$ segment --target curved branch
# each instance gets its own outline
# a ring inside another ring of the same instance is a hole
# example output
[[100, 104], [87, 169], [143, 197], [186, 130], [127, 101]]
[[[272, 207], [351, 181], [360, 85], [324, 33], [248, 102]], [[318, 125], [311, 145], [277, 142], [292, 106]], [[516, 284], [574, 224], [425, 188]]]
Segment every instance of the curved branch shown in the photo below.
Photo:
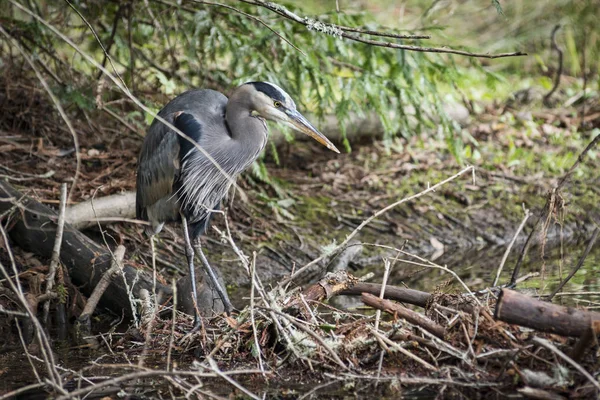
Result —
[[550, 97], [552, 96], [559, 86], [563, 68], [563, 51], [558, 45], [556, 41], [556, 35], [558, 31], [561, 27], [561, 24], [555, 26], [552, 32], [551, 37], [552, 49], [557, 51], [558, 55], [558, 66], [557, 71], [555, 77], [554, 84], [551, 90], [545, 95], [543, 101], [547, 108], [550, 104]]
[[[444, 47], [440, 48], [434, 47], [422, 47], [368, 39], [361, 37], [360, 34], [377, 35], [372, 31], [368, 31], [331, 24], [327, 24], [317, 20], [299, 16], [280, 5], [270, 2], [265, 2], [261, 0], [238, 0], [240, 1], [249, 4], [265, 8], [283, 17], [305, 26], [310, 30], [314, 30], [355, 41], [375, 46], [412, 51], [420, 52], [453, 54], [471, 57], [493, 59], [507, 57], [524, 56], [528, 53], [519, 52], [491, 54], [485, 53], [473, 53], [461, 50], [453, 49]], [[390, 34], [379, 33], [378, 36], [391, 37], [397, 37]]]

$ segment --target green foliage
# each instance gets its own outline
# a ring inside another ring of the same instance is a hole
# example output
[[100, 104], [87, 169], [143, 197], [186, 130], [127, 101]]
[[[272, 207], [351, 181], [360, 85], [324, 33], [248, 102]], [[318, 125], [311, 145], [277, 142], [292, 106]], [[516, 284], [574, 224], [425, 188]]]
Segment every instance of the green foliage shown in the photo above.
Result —
[[[227, 6], [163, 1], [101, 2], [79, 0], [72, 3], [96, 31], [104, 47], [108, 49], [117, 71], [132, 91], [158, 109], [165, 99], [192, 87], [208, 87], [227, 92], [241, 83], [252, 80], [267, 80], [277, 83], [289, 92], [302, 110], [312, 112], [319, 119], [326, 115], [336, 115], [344, 139], [348, 118], [355, 114], [377, 113], [384, 127], [386, 144], [396, 133], [406, 137], [425, 131], [436, 131], [439, 123], [455, 155], [461, 154], [455, 147], [460, 144], [452, 139], [455, 129], [443, 115], [438, 88], [440, 83], [454, 79], [458, 74], [454, 64], [438, 55], [388, 49], [342, 39], [329, 24], [380, 29], [370, 14], [362, 12], [334, 13], [334, 7], [317, 18], [325, 24], [312, 23], [307, 27], [279, 16], [271, 11], [243, 3], [230, 3], [236, 10]], [[14, 12], [12, 26], [25, 26], [28, 31], [23, 37], [45, 62], [52, 64], [55, 57], [65, 63], [54, 71], [59, 75], [71, 75], [74, 90], [63, 89], [64, 99], [84, 108], [94, 107], [98, 72], [47, 29], [19, 12]], [[86, 25], [67, 2], [43, 2], [34, 10], [101, 62], [104, 58], [103, 50]], [[115, 90], [104, 90], [104, 100], [115, 100], [119, 95]], [[280, 3], [300, 15], [305, 14], [292, 4]], [[272, 31], [283, 35], [303, 52], [297, 50]], [[245, 13], [257, 17], [273, 30], [268, 29]], [[148, 93], [162, 93], [152, 101]], [[255, 167], [254, 171], [265, 179], [263, 171]], [[351, 143], [345, 138], [344, 145], [349, 152]], [[406, 44], [420, 44], [414, 41], [401, 40]], [[111, 63], [104, 64], [112, 70]]]

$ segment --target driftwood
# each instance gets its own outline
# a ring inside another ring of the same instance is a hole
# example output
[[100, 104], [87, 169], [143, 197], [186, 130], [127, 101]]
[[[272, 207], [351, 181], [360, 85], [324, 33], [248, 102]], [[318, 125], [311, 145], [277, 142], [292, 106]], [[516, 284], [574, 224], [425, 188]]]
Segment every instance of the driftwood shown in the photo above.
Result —
[[74, 228], [79, 230], [88, 228], [92, 226], [97, 226], [98, 222], [103, 223], [118, 220], [135, 218], [135, 192], [125, 192], [123, 193], [102, 197], [92, 200], [85, 201], [69, 207], [66, 210], [66, 221]]
[[494, 318], [509, 323], [523, 326], [543, 332], [547, 332], [565, 336], [576, 337], [580, 337], [591, 329], [593, 321], [600, 321], [600, 313], [586, 311], [569, 307], [565, 307], [537, 300], [509, 289], [503, 289], [497, 301]]
[[419, 326], [443, 340], [445, 333], [445, 329], [441, 326], [430, 319], [397, 303], [385, 299], [381, 299], [378, 297], [368, 293], [363, 293], [361, 299], [365, 304], [371, 307], [382, 310], [396, 317], [402, 318], [415, 325]]

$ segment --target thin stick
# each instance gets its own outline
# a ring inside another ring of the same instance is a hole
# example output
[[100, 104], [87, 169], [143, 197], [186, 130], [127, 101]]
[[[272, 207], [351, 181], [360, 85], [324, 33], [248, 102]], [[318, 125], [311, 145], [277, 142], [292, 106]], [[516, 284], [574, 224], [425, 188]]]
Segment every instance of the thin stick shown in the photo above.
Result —
[[250, 267], [251, 275], [250, 309], [251, 322], [253, 330], [253, 334], [257, 355], [260, 372], [261, 370], [264, 377], [265, 376], [260, 344], [258, 339], [258, 335], [255, 320], [255, 290], [257, 285], [255, 277], [256, 257], [256, 252], [253, 252], [253, 260]]
[[[379, 296], [380, 299], [384, 299], [385, 291], [390, 271], [390, 266], [391, 266], [390, 262], [387, 258], [385, 259], [384, 260], [384, 269], [385, 269], [382, 283], [381, 290]], [[381, 309], [378, 308], [376, 312], [376, 317], [374, 326], [376, 331], [379, 330], [379, 326], [381, 314]]]
[[[78, 15], [87, 26], [100, 46], [104, 54], [104, 59], [102, 65], [104, 65], [104, 61], [108, 59], [115, 74], [119, 79], [123, 85], [123, 86], [127, 87], [124, 81], [118, 72], [113, 62], [112, 58], [103, 44], [96, 32], [92, 26], [79, 11], [69, 0], [64, 0]], [[117, 17], [115, 20], [113, 30], [113, 36], [121, 9], [120, 7], [117, 13]]]
[[301, 324], [293, 318], [286, 314], [275, 310], [271, 310], [285, 319], [310, 336], [324, 348], [331, 355], [335, 362], [339, 365], [345, 370], [349, 371], [349, 369], [339, 357], [337, 353], [318, 335], [314, 332]]
[[[239, 374], [253, 374], [260, 373], [260, 371], [251, 370], [241, 371], [220, 371], [220, 376], [216, 373], [204, 373], [196, 371], [174, 371], [156, 370], [142, 369], [141, 371], [137, 371], [119, 376], [114, 378], [99, 382], [70, 392], [65, 395], [60, 396], [55, 400], [69, 400], [109, 386], [114, 386], [127, 381], [135, 379], [139, 379], [151, 377], [165, 377], [169, 376], [174, 377], [187, 376], [203, 378], [209, 378], [222, 377]], [[120, 365], [119, 368], [128, 367], [134, 367], [134, 365]], [[107, 367], [107, 365], [103, 365], [103, 367]]]
[[549, 100], [551, 96], [552, 96], [559, 86], [563, 68], [563, 52], [558, 45], [556, 41], [556, 34], [561, 27], [560, 23], [553, 28], [551, 36], [552, 49], [558, 53], [558, 66], [557, 71], [555, 77], [554, 84], [550, 91], [545, 95], [543, 99], [544, 105], [549, 106], [550, 104]]
[[421, 358], [413, 354], [396, 343], [388, 338], [384, 335], [381, 335], [377, 330], [371, 329], [372, 333], [394, 349], [424, 366], [426, 368], [433, 371], [438, 371], [438, 368], [432, 365]]
[[85, 318], [89, 318], [94, 311], [99, 301], [106, 289], [109, 285], [113, 277], [117, 275], [123, 268], [123, 260], [126, 248], [120, 244], [114, 252], [114, 256], [111, 267], [103, 275], [90, 296], [79, 318], [81, 320]]
[[177, 287], [175, 277], [172, 280], [172, 289], [173, 293], [172, 297], [173, 301], [172, 308], [172, 316], [171, 327], [167, 357], [167, 371], [172, 371], [171, 358], [172, 349], [174, 341], [174, 336], [176, 320], [177, 306]]
[[564, 286], [575, 274], [580, 268], [588, 256], [594, 245], [600, 233], [600, 227], [597, 227], [593, 232], [592, 236], [589, 241], [584, 251], [577, 264], [571, 271], [567, 277], [560, 282], [560, 283], [551, 294], [547, 297], [546, 301], [551, 301], [556, 294], [561, 291]]
[[497, 284], [504, 266], [510, 252], [520, 233], [524, 227], [531, 214], [527, 208], [525, 211], [525, 215], [523, 219], [517, 229], [503, 256], [497, 271], [496, 277], [492, 285], [494, 288]]
[[219, 369], [217, 364], [212, 357], [208, 357], [208, 361], [211, 368], [217, 375], [224, 379], [232, 385], [253, 399], [257, 400], [261, 400], [261, 398], [257, 396], [233, 379], [225, 374]]
[[548, 340], [537, 337], [535, 337], [531, 340], [535, 343], [551, 351], [557, 355], [575, 368], [599, 390], [600, 390], [600, 383], [579, 364], [570, 357], [564, 353], [551, 343]]
[[361, 223], [354, 231], [350, 233], [342, 243], [337, 246], [334, 250], [327, 254], [323, 254], [307, 264], [285, 279], [278, 284], [277, 288], [280, 288], [290, 282], [309, 268], [318, 263], [329, 256], [333, 256], [346, 247], [349, 243], [363, 228], [374, 220], [397, 206], [421, 197], [434, 191], [440, 187], [452, 181], [470, 171], [474, 172], [474, 166], [468, 166], [456, 174], [418, 193], [393, 203], [378, 211]]
[[[65, 222], [65, 215], [67, 196], [67, 183], [62, 183], [61, 188], [60, 203], [58, 220], [57, 224], [55, 240], [48, 274], [46, 278], [46, 294], [48, 294], [52, 291], [54, 284], [56, 272], [60, 264], [60, 252]], [[50, 305], [50, 301], [44, 302], [42, 323], [47, 324]]]

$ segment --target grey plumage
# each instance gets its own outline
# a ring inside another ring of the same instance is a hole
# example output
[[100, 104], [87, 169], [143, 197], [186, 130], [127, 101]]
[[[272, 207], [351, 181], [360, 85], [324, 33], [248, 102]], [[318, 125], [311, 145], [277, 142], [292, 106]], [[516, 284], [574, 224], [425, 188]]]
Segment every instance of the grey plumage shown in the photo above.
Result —
[[[190, 235], [185, 234], [186, 250], [192, 283], [192, 296], [196, 296], [193, 263], [194, 254], [191, 243], [199, 244], [198, 238], [209, 226], [211, 211], [217, 208], [236, 177], [257, 159], [267, 142], [268, 134], [266, 119], [279, 121], [305, 133], [333, 151], [339, 152], [334, 145], [297, 111], [295, 104], [288, 94], [276, 85], [266, 82], [250, 82], [237, 88], [229, 99], [222, 94], [212, 90], [191, 90], [180, 95], [168, 103], [158, 114], [185, 134], [193, 143], [178, 134], [160, 121], [155, 120], [149, 129], [139, 157], [137, 182], [136, 211], [138, 219], [148, 220], [151, 225], [147, 231], [151, 236], [160, 232], [164, 223], [183, 220], [185, 233], [189, 227]], [[200, 254], [209, 277], [216, 288], [228, 312], [231, 307], [225, 291], [221, 288], [205, 258]], [[200, 146], [213, 160], [197, 149], [194, 143]]]
[[[216, 209], [231, 185], [231, 181], [200, 151], [161, 122], [155, 119], [148, 132], [139, 160], [137, 184], [137, 217], [151, 221], [153, 233], [158, 233], [164, 223], [180, 220], [180, 209], [189, 220], [192, 240], [203, 233], [209, 218], [210, 210]], [[264, 120], [251, 116], [249, 111], [244, 115], [237, 115], [238, 109], [250, 106], [244, 102], [233, 105], [230, 116], [236, 112], [236, 118], [226, 118], [228, 99], [220, 93], [210, 90], [193, 90], [178, 96], [158, 113], [199, 144], [230, 177], [234, 179], [256, 159], [266, 144], [268, 131]], [[238, 129], [232, 133], [231, 126]]]

